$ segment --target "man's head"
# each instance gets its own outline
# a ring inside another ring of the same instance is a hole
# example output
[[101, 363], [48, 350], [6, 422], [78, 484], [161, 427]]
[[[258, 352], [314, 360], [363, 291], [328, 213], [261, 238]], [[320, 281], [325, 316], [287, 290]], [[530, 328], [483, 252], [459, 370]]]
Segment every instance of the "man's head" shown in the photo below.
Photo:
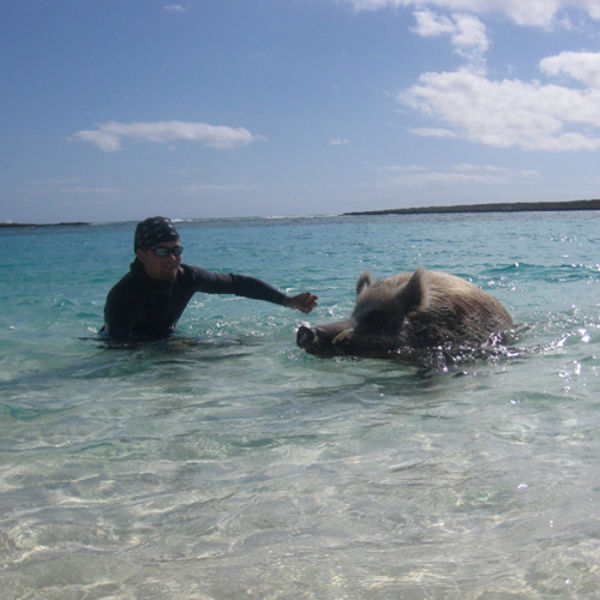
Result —
[[148, 218], [137, 224], [134, 241], [134, 248], [138, 261], [143, 265], [148, 277], [163, 281], [171, 281], [175, 279], [181, 262], [181, 254], [183, 249], [179, 241], [179, 236], [171, 220], [165, 217], [157, 216]]
[[134, 251], [141, 250], [147, 250], [164, 242], [171, 242], [179, 240], [179, 236], [171, 220], [165, 217], [159, 216], [154, 217], [150, 217], [138, 223], [136, 227], [134, 241]]

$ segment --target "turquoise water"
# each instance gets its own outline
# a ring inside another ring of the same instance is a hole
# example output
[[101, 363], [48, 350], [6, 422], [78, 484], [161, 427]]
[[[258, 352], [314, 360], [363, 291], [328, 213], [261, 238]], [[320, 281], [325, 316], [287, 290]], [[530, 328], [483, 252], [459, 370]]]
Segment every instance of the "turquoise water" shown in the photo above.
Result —
[[[0, 587], [2, 599], [261, 599], [590, 598], [598, 594], [600, 577], [600, 213], [589, 213], [218, 220], [179, 223], [187, 263], [255, 275], [289, 292], [309, 290], [319, 295], [319, 306], [310, 316], [261, 302], [226, 296], [196, 295], [179, 322], [179, 335], [168, 341], [114, 350], [95, 340], [108, 288], [126, 271], [132, 256], [133, 223], [0, 231]], [[350, 314], [356, 277], [367, 268], [380, 278], [421, 265], [466, 277], [501, 300], [521, 327], [514, 345], [499, 353], [433, 373], [389, 360], [320, 360], [295, 348], [296, 326], [342, 318]]]

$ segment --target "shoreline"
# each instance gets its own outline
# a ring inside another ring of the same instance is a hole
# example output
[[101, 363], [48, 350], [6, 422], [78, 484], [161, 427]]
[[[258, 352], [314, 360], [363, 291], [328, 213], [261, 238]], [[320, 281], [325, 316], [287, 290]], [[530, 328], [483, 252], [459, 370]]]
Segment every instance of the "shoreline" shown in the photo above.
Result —
[[[464, 204], [456, 205], [382, 209], [343, 212], [338, 216], [410, 215], [427, 214], [445, 214], [507, 212], [549, 212], [572, 211], [585, 211], [600, 210], [600, 199], [547, 202], [532, 202]], [[0, 222], [0, 229], [17, 228], [37, 228], [90, 226], [95, 223], [82, 221], [66, 221], [68, 222], [44, 223]]]
[[342, 216], [389, 215], [468, 213], [511, 212], [548, 212], [567, 211], [600, 210], [600, 199], [583, 200], [550, 202], [527, 202], [505, 203], [489, 203], [479, 204], [419, 207], [345, 212]]

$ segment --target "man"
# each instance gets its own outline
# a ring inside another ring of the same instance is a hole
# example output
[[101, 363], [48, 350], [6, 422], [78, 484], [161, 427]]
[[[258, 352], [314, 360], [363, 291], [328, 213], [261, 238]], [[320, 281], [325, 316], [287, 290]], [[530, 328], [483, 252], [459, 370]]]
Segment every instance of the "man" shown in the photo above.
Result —
[[194, 293], [199, 292], [236, 295], [263, 300], [282, 305], [308, 313], [316, 306], [317, 297], [308, 292], [289, 297], [259, 279], [238, 274], [225, 274], [212, 272], [199, 267], [182, 264], [183, 247], [178, 234], [170, 219], [158, 216], [141, 221], [136, 228], [134, 242], [135, 259], [128, 272], [109, 292], [104, 309], [105, 331], [111, 339], [122, 341], [139, 341], [163, 338], [172, 333], [178, 320]]

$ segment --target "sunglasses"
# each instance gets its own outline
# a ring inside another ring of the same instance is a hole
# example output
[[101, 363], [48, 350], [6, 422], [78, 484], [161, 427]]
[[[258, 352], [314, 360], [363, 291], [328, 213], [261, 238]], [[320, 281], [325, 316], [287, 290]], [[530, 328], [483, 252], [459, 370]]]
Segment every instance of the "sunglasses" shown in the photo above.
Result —
[[171, 254], [176, 257], [182, 255], [184, 249], [183, 246], [176, 246], [172, 248], [162, 247], [164, 246], [160, 246], [155, 248], [150, 249], [156, 256], [161, 257], [166, 257]]

